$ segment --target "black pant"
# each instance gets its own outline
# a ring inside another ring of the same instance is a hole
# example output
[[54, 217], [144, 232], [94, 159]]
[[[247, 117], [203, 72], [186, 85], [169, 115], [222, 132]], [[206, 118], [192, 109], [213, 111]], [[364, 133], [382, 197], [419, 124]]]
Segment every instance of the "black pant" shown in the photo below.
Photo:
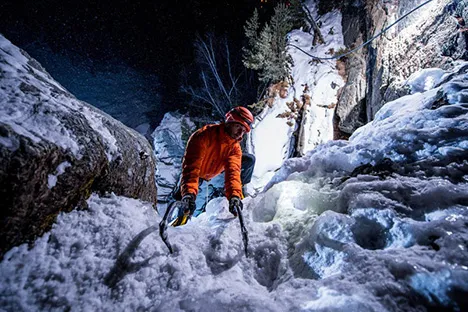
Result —
[[[245, 153], [242, 155], [241, 166], [241, 181], [242, 185], [248, 184], [251, 180], [252, 177], [255, 164], [255, 156], [251, 154]], [[180, 186], [181, 182], [180, 178], [179, 181], [176, 186], [172, 193], [172, 197], [176, 200], [181, 200], [182, 198]], [[199, 188], [202, 183], [203, 183], [204, 179], [199, 179]]]
[[250, 183], [252, 177], [256, 159], [255, 160], [255, 155], [246, 153], [242, 155], [241, 168], [241, 179], [242, 185], [246, 185], [246, 184]]

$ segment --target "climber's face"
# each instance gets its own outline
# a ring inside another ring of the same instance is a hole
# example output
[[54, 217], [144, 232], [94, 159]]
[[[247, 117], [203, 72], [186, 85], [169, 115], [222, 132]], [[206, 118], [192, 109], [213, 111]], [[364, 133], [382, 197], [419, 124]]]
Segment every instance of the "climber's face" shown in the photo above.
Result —
[[233, 122], [229, 122], [231, 123], [226, 123], [226, 131], [228, 135], [232, 138], [236, 140], [241, 140], [243, 136], [247, 131], [244, 126], [239, 123]]

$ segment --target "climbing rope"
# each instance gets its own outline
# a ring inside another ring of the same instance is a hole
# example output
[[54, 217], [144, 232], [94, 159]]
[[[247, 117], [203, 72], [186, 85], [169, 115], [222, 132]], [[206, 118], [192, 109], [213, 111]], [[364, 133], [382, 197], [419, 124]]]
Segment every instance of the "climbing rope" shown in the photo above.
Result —
[[353, 49], [343, 54], [337, 56], [329, 57], [318, 57], [310, 54], [294, 44], [288, 43], [287, 46], [292, 46], [314, 59], [323, 60], [327, 60], [338, 59], [342, 57], [346, 56], [362, 48], [380, 36], [384, 33], [389, 29], [401, 21], [401, 20], [420, 8], [434, 0], [429, 0], [414, 8], [391, 24], [385, 28], [380, 32], [376, 35], [374, 36], [364, 43]]

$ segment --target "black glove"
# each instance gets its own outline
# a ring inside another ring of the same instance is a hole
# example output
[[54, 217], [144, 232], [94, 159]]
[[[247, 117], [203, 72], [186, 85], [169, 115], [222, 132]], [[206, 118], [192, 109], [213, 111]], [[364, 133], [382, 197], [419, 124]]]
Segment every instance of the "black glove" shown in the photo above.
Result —
[[236, 218], [238, 214], [238, 210], [242, 210], [243, 208], [243, 204], [240, 198], [236, 196], [233, 196], [229, 201], [229, 210]]
[[186, 196], [185, 194], [181, 201], [183, 203], [184, 207], [184, 214], [188, 214], [190, 217], [193, 214], [196, 208], [195, 197], [195, 195], [191, 194], [187, 194]]

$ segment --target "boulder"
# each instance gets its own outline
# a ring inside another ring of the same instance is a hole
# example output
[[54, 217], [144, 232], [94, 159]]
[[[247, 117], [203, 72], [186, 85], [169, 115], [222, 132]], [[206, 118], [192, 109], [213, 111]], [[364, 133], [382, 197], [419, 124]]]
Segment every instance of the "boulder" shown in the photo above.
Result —
[[27, 54], [0, 35], [0, 230], [2, 238], [0, 245], [0, 258], [12, 247], [34, 239], [49, 229], [60, 212], [67, 212], [77, 208], [86, 208], [86, 199], [94, 192], [102, 194], [113, 193], [156, 203], [155, 168], [155, 161], [150, 144], [144, 137], [103, 112], [84, 102], [77, 99], [51, 77], [42, 66]]

